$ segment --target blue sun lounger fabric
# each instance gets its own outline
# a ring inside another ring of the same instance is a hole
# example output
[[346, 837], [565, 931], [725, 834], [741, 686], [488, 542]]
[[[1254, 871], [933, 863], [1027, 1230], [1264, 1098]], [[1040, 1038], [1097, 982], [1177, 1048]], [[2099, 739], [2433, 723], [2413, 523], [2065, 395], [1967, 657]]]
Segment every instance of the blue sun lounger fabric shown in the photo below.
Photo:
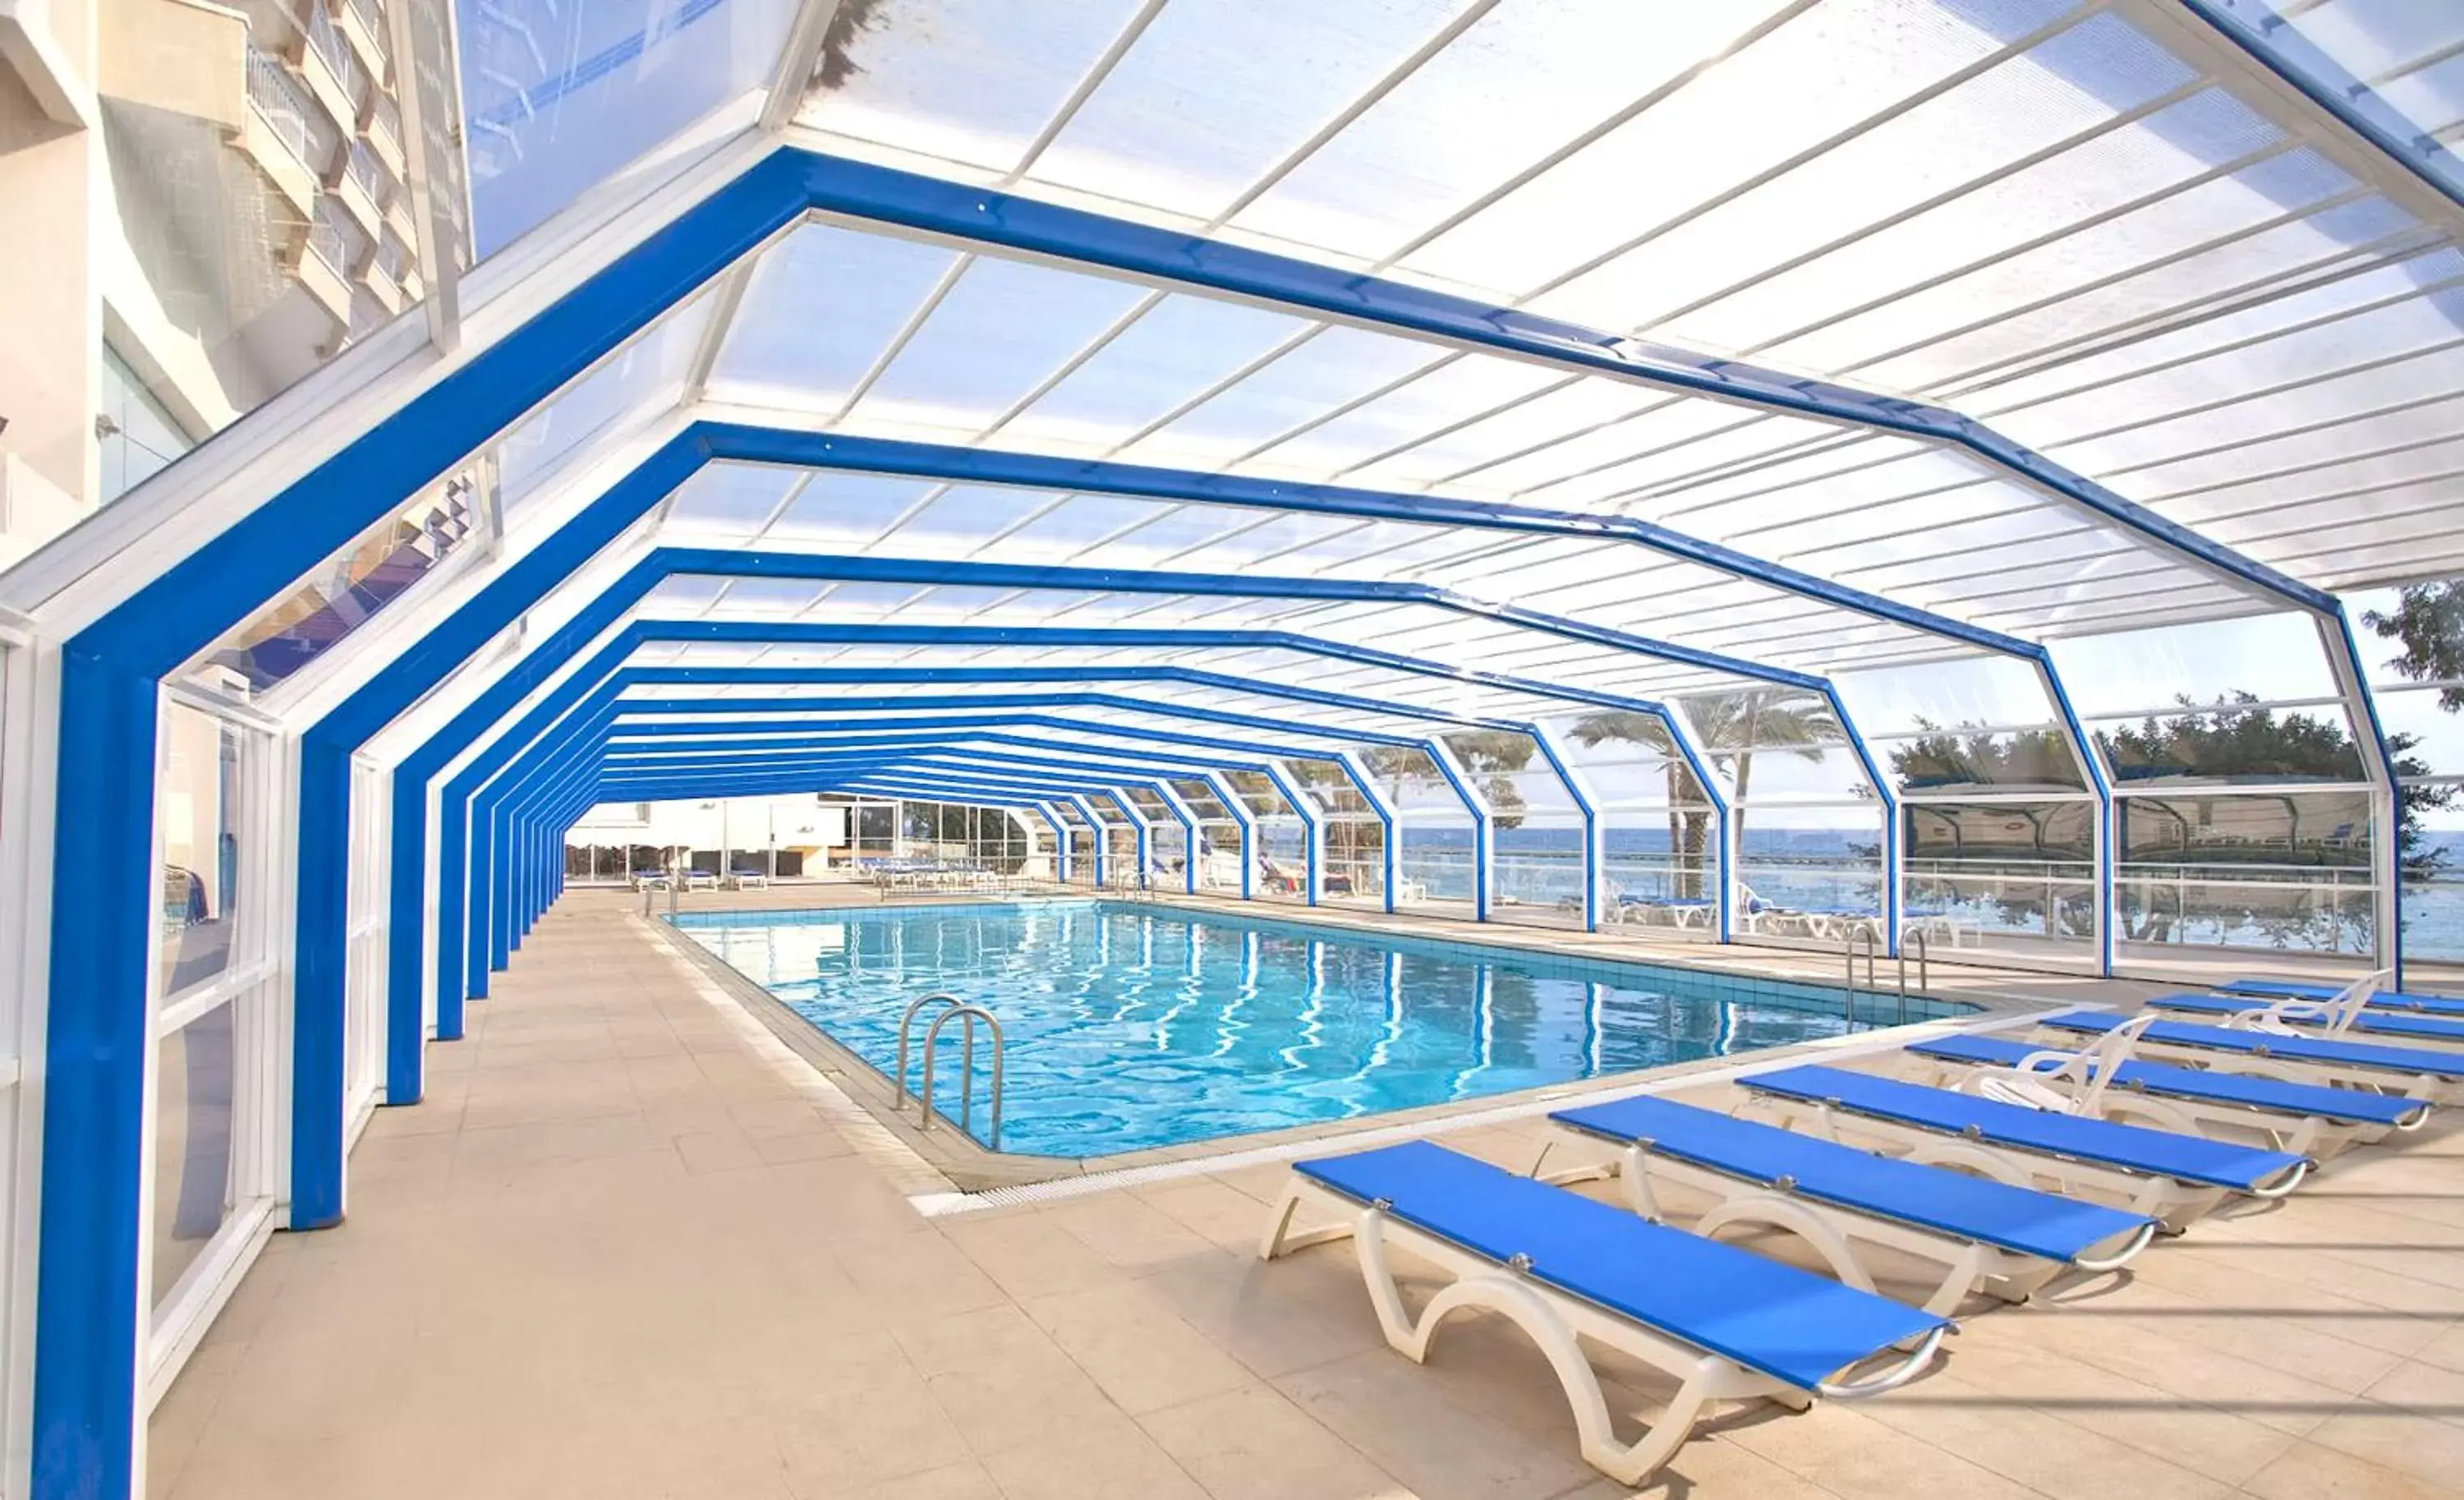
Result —
[[[2326, 984], [2244, 976], [2215, 986], [2218, 990], [2232, 994], [2262, 997], [2271, 1001], [2285, 1000], [2331, 1001], [2344, 993], [2342, 987]], [[2417, 1012], [2427, 1015], [2464, 1019], [2464, 999], [2418, 992], [2379, 991], [2372, 994], [2366, 1004], [2369, 1008]]]
[[2305, 1167], [2303, 1157], [2102, 1120], [2052, 1113], [1877, 1076], [1815, 1066], [1805, 1066], [1748, 1076], [1738, 1082], [1749, 1091], [1836, 1106], [1857, 1114], [1933, 1131], [2205, 1186], [2247, 1192], [2264, 1189]]
[[[2423, 1101], [2343, 1089], [2132, 1060], [2114, 1070], [2114, 1085], [2158, 1096], [2236, 1106], [2287, 1114], [2314, 1115], [2342, 1123], [2394, 1127], [2409, 1125], [2430, 1109]], [[1906, 1050], [1921, 1056], [1977, 1066], [2015, 1068], [2022, 1060], [2046, 1048], [1997, 1037], [1959, 1035], [1912, 1044]]]
[[[2300, 1037], [2189, 1023], [2158, 1022], [2142, 1034], [2141, 1042], [2230, 1052], [2320, 1065], [2464, 1079], [2464, 1053], [2336, 1039]], [[2039, 1027], [2099, 1036], [2132, 1019], [2115, 1012], [2069, 1012], [2038, 1020]]]
[[1552, 1113], [1551, 1118], [1577, 1130], [1768, 1186], [1785, 1183], [1789, 1193], [2051, 1261], [2069, 1263], [2090, 1250], [2152, 1224], [2152, 1218], [1929, 1166], [1900, 1160], [1759, 1122], [1738, 1119], [1703, 1108], [1653, 1097], [1639, 1097]]
[[[2442, 1019], [2399, 1011], [2376, 1012], [2364, 1009], [2344, 1034], [2365, 1033], [2445, 1043], [2464, 1043], [2464, 1020]], [[2267, 1009], [2274, 1002], [2256, 998], [2186, 993], [2162, 996], [2147, 1003], [2154, 1008], [2168, 1011], [2218, 1015], [2229, 1015]], [[2285, 1017], [2292, 1026], [2313, 1025], [2311, 1018]]]
[[1639, 1218], [1626, 1210], [1520, 1176], [1423, 1140], [1295, 1164], [1300, 1175], [1356, 1202], [1382, 1204], [1394, 1218], [1545, 1284], [1749, 1369], [1809, 1391], [1869, 1357], [1947, 1325], [1947, 1320], [1753, 1253]]

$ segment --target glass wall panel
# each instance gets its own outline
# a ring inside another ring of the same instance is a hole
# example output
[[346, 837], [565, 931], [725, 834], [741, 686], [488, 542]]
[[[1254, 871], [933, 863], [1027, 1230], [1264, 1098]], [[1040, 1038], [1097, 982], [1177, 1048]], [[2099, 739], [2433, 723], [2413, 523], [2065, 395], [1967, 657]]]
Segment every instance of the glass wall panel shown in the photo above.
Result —
[[2092, 946], [2064, 951], [2054, 944], [2092, 945], [2096, 933], [2095, 854], [2097, 804], [2074, 802], [1910, 803], [1902, 808], [1905, 867], [1904, 921], [1925, 932], [1929, 948], [1976, 946], [2024, 957], [2093, 960]]
[[1598, 810], [1604, 847], [1602, 920], [1652, 924], [1687, 934], [1716, 936], [1717, 852], [1716, 813], [1698, 779], [1679, 753], [1665, 724], [1650, 715], [1606, 712], [1554, 721], [1549, 726], [1573, 769], [1588, 786]]
[[2050, 726], [2058, 722], [2060, 715], [2035, 666], [2015, 658], [1996, 655], [1836, 674], [1833, 683], [1860, 732], [1868, 738], [1913, 734], [1955, 726]]
[[159, 1039], [154, 1082], [154, 1193], [151, 1301], [160, 1308], [230, 1219], [240, 1197], [235, 1172], [234, 1130], [239, 1109], [240, 1051], [234, 1030], [245, 1002], [230, 1001]]
[[2464, 983], [2464, 581], [2447, 579], [2347, 596], [2383, 727], [2396, 760], [2403, 796], [2398, 862], [2401, 871], [2401, 915], [2409, 984], [2446, 990]]
[[1737, 932], [1744, 936], [1814, 939], [1836, 944], [1852, 922], [1879, 918], [1882, 905], [1882, 809], [1876, 804], [1859, 806], [1807, 806], [1736, 810], [1738, 861]]
[[2288, 790], [2220, 795], [2136, 793], [2119, 799], [2122, 858], [2116, 873], [2121, 940], [2154, 952], [2189, 944], [2352, 955], [2371, 953], [2374, 924], [2368, 791]]
[[475, 535], [485, 488], [494, 482], [493, 460], [468, 465], [431, 486], [368, 530], [207, 651], [202, 662], [238, 675], [248, 691], [262, 693], [323, 654], [438, 567]]
[[2048, 728], [1992, 729], [1976, 726], [1953, 726], [1908, 737], [1873, 739], [1868, 744], [1903, 793], [1924, 795], [1976, 790], [2012, 792], [2084, 790], [2086, 782], [2067, 733]]
[[2079, 713], [2088, 718], [2140, 717], [2186, 704], [2207, 705], [2248, 697], [2263, 703], [2333, 698], [2338, 689], [2315, 624], [2305, 615], [2287, 613], [2110, 634], [2057, 638], [2048, 646]]
[[2163, 783], [2234, 785], [2257, 783], [2360, 782], [2366, 777], [2358, 746], [2341, 709], [2328, 706], [2281, 711], [2259, 706], [2247, 699], [2196, 706], [2185, 703], [2179, 712], [2123, 719], [2090, 719], [2088, 727], [2119, 787]]
[[161, 995], [175, 995], [224, 972], [231, 964], [245, 897], [240, 886], [242, 841], [248, 830], [245, 803], [255, 746], [250, 734], [185, 704], [171, 704], [163, 717], [164, 769], [157, 801], [162, 851], [158, 883], [162, 938], [157, 977]]

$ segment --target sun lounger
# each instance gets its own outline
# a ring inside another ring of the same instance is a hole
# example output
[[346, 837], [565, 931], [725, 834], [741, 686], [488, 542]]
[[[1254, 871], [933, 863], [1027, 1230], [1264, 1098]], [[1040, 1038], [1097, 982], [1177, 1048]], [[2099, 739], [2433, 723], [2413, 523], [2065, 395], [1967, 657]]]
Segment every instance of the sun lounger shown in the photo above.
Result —
[[2272, 1002], [2255, 997], [2177, 993], [2155, 997], [2146, 1004], [2163, 1011], [2219, 1018], [2224, 1026], [2237, 1029], [2310, 1032], [2328, 1037], [2382, 1036], [2408, 1045], [2431, 1047], [2464, 1047], [2464, 1021], [2398, 1011], [2381, 1011], [2359, 1005], [2341, 1006], [2343, 1003], [2290, 1000]]
[[[1495, 1312], [1521, 1327], [1548, 1357], [1573, 1407], [1584, 1460], [1622, 1483], [1640, 1485], [1677, 1451], [1709, 1402], [1764, 1398], [1802, 1411], [1815, 1395], [1853, 1399], [1893, 1390], [1931, 1364], [1948, 1321], [1733, 1246], [1641, 1220], [1622, 1210], [1419, 1140], [1296, 1164], [1260, 1246], [1265, 1260], [1311, 1244], [1350, 1237], [1384, 1335], [1395, 1349], [1419, 1363], [1444, 1319], [1465, 1307]], [[1683, 1382], [1661, 1418], [1632, 1445], [1617, 1441], [1601, 1385], [1577, 1337], [1643, 1360]], [[1391, 1246], [1452, 1277], [1415, 1318], [1405, 1308], [1388, 1258]], [[1841, 1378], [1883, 1356], [1893, 1362], [1862, 1381]], [[1333, 1222], [1294, 1227], [1302, 1207], [1327, 1211]]]
[[1712, 1237], [1734, 1224], [1790, 1230], [1821, 1255], [1842, 1283], [1869, 1292], [1877, 1289], [1855, 1243], [1884, 1245], [1944, 1268], [1944, 1278], [1923, 1304], [1926, 1312], [1947, 1314], [1976, 1287], [2009, 1301], [2021, 1301], [2067, 1268], [2106, 1271], [2123, 1265], [2147, 1244], [2158, 1225], [2155, 1219], [1892, 1158], [1671, 1100], [1646, 1096], [1555, 1112], [1549, 1118], [1565, 1129], [1623, 1148], [1617, 1166], [1582, 1173], [1616, 1172], [1635, 1211], [1656, 1222], [1663, 1217], [1652, 1180], [1674, 1180], [1717, 1196], [1719, 1203], [1691, 1227], [1696, 1234]]
[[1906, 1050], [1938, 1065], [1944, 1081], [1980, 1076], [2011, 1079], [2012, 1102], [2032, 1103], [2028, 1092], [2046, 1091], [2070, 1111], [2104, 1118], [2127, 1116], [2162, 1128], [2204, 1133], [2210, 1124], [2264, 1131], [2278, 1149], [2322, 1160], [2349, 1145], [2379, 1140], [2392, 1131], [2417, 1130], [2431, 1113], [2428, 1103], [2367, 1092], [2126, 1059], [2105, 1064], [2089, 1052], [2061, 1051], [1998, 1037], [1964, 1033], [1912, 1044]]
[[[2347, 992], [2347, 986], [2245, 976], [2214, 986], [2220, 992], [2267, 999], [2333, 1002]], [[2464, 1019], [2464, 999], [2418, 992], [2378, 990], [2368, 996], [2370, 1008], [2417, 1012], [2427, 1015]]]
[[[2194, 1023], [2161, 1021], [2146, 1027], [2138, 1042], [2138, 1052], [2195, 1063], [2214, 1070], [2346, 1088], [2395, 1092], [2418, 1100], [2444, 1101], [2464, 1086], [2464, 1052], [2359, 1041], [2236, 1029]], [[2037, 1027], [2070, 1034], [2101, 1035], [2132, 1019], [2107, 1011], [2074, 1011], [2039, 1018]]]
[[2176, 1233], [2235, 1193], [2263, 1199], [2282, 1197], [2298, 1186], [2313, 1165], [2307, 1158], [2108, 1121], [2067, 1115], [1843, 1070], [1805, 1066], [1742, 1077], [1738, 1085], [1779, 1110], [1787, 1122], [1810, 1111], [1823, 1134], [1837, 1139], [1842, 1114], [1866, 1132], [1911, 1141], [1905, 1159], [1977, 1170], [2020, 1187], [2050, 1180], [2064, 1193], [2082, 1188], [2120, 1197], [2132, 1210], [2160, 1218]]

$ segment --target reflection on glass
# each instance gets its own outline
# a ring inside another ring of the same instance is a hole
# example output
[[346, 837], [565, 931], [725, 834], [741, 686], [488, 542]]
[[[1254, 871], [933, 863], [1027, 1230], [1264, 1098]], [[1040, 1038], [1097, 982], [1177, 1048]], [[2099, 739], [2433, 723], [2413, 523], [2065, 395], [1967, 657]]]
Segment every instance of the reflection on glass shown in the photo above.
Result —
[[2053, 729], [2027, 729], [1998, 732], [1967, 724], [1944, 728], [1919, 720], [1923, 734], [1907, 739], [1877, 741], [1873, 747], [1903, 791], [1926, 791], [1973, 786], [2009, 791], [2046, 788], [2080, 789], [2085, 783], [2066, 735]]
[[242, 732], [201, 712], [175, 703], [164, 717], [166, 763], [157, 801], [164, 853], [159, 882], [162, 938], [158, 970], [159, 993], [172, 996], [228, 968], [237, 924], [244, 739]]
[[473, 534], [481, 488], [490, 481], [485, 464], [473, 464], [434, 485], [370, 528], [297, 585], [209, 649], [205, 660], [243, 675], [251, 688], [261, 693], [307, 666], [416, 585]]
[[[67, 463], [40, 465], [55, 483], [87, 504], [110, 500], [316, 370], [345, 347], [420, 301], [432, 276], [416, 249], [395, 74], [382, 63], [384, 26], [364, 20], [369, 6], [308, 5], [152, 5], [123, 10], [94, 33], [100, 128], [94, 181], [74, 173], [58, 182], [74, 198], [20, 193], [11, 206], [27, 225], [83, 227], [60, 248], [96, 269], [85, 296], [22, 296], [11, 305], [13, 352], [102, 400], [91, 412], [79, 402], [20, 411], [11, 443], [42, 456], [81, 454], [99, 438], [101, 462], [92, 476]], [[108, 350], [96, 338], [91, 314], [107, 279], [114, 325]], [[100, 381], [83, 388], [75, 377], [99, 361]]]
[[232, 1138], [236, 1083], [232, 1031], [237, 1003], [226, 1004], [159, 1041], [155, 1087], [154, 1195], [151, 1301], [160, 1307], [228, 1219], [235, 1202]]
[[2247, 783], [2255, 781], [2359, 782], [2365, 777], [2358, 747], [2337, 710], [2279, 711], [2252, 706], [2256, 701], [2245, 693], [2208, 707], [2182, 698], [2180, 714], [2097, 723], [2092, 731], [2118, 782], [2124, 783], [2194, 780]]
[[2094, 803], [1996, 803], [1976, 805], [1929, 803], [1906, 805], [1903, 813], [1906, 878], [1903, 915], [1929, 924], [1928, 938], [1959, 943], [1996, 936], [2087, 939], [2095, 935]]
[[2117, 899], [2123, 941], [2356, 953], [2372, 952], [2374, 918], [2368, 793], [2285, 792], [2193, 797], [2137, 795], [2121, 798], [2122, 862], [2117, 871]]

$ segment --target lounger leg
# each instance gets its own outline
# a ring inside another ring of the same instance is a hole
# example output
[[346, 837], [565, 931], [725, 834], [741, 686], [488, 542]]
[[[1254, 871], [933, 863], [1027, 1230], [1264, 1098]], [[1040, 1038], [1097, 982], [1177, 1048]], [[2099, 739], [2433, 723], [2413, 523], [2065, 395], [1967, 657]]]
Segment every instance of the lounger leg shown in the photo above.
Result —
[[1581, 1454], [1587, 1463], [1622, 1483], [1639, 1486], [1656, 1472], [1687, 1439], [1705, 1403], [1722, 1396], [1753, 1394], [1756, 1390], [1728, 1360], [1707, 1356], [1695, 1364], [1665, 1412], [1641, 1439], [1631, 1445], [1618, 1444], [1600, 1380], [1571, 1329], [1527, 1284], [1505, 1274], [1464, 1276], [1438, 1292], [1415, 1321], [1406, 1314], [1387, 1263], [1382, 1214], [1374, 1208], [1359, 1215], [1355, 1236], [1361, 1268], [1390, 1344], [1414, 1362], [1423, 1362], [1439, 1328], [1451, 1313], [1468, 1307], [1492, 1312], [1512, 1321], [1533, 1339], [1558, 1378], [1577, 1425]]
[[1922, 1141], [1902, 1158], [1913, 1163], [1939, 1166], [1967, 1171], [2012, 1186], [2035, 1188], [2034, 1174], [2016, 1165], [2008, 1156], [1959, 1140], [1945, 1139]]
[[1722, 1229], [1735, 1224], [1765, 1225], [1791, 1232], [1806, 1243], [1829, 1265], [1836, 1279], [1858, 1290], [1875, 1294], [1876, 1285], [1847, 1238], [1833, 1223], [1799, 1202], [1773, 1194], [1754, 1192], [1731, 1198], [1702, 1217], [1693, 1227], [1696, 1234], [1715, 1240]]
[[1353, 1224], [1349, 1219], [1325, 1226], [1295, 1230], [1290, 1225], [1303, 1201], [1316, 1196], [1309, 1191], [1304, 1179], [1295, 1173], [1288, 1179], [1285, 1189], [1273, 1206], [1269, 1223], [1262, 1237], [1259, 1253], [1262, 1260], [1271, 1260], [1290, 1251], [1348, 1237], [1353, 1233]]

